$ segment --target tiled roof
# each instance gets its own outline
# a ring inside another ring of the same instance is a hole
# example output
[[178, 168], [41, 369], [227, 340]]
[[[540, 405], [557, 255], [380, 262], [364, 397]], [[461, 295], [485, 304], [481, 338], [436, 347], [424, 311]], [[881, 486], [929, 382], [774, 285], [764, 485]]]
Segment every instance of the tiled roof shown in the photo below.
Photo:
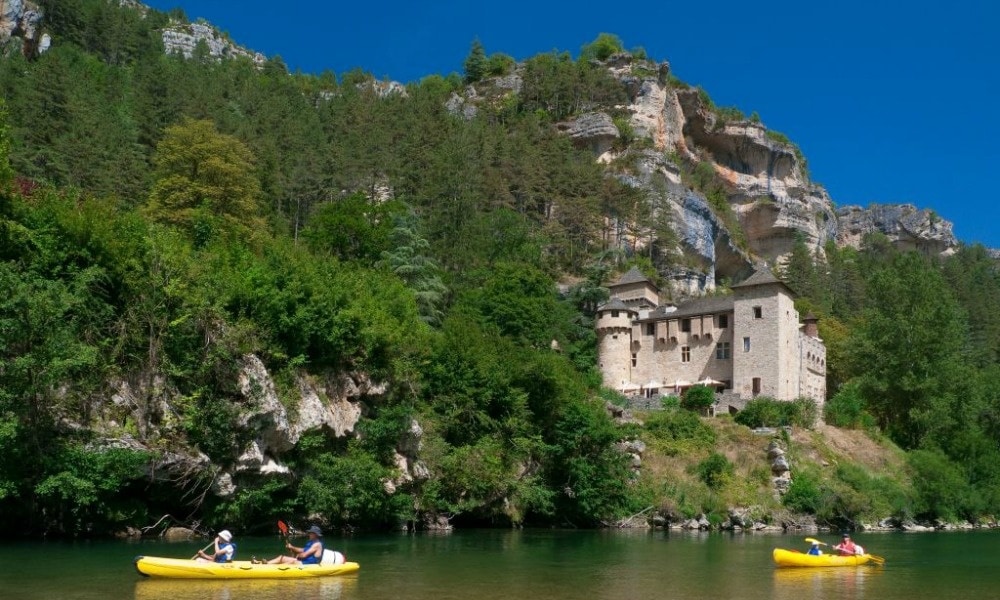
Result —
[[776, 278], [772, 272], [766, 267], [760, 267], [749, 277], [740, 283], [732, 285], [731, 288], [748, 287], [758, 285], [772, 284], [776, 283], [784, 285], [782, 281]]
[[627, 310], [632, 312], [636, 312], [636, 310], [626, 305], [620, 298], [614, 297], [604, 304], [598, 307], [598, 311], [609, 310]]
[[753, 274], [745, 280], [737, 284], [730, 286], [733, 289], [776, 284], [784, 288], [791, 296], [796, 297], [795, 292], [786, 284], [775, 276], [767, 266], [761, 266]]
[[715, 314], [734, 311], [734, 298], [730, 295], [724, 296], [713, 296], [700, 298], [689, 300], [678, 305], [676, 310], [671, 312], [667, 312], [661, 307], [651, 313], [648, 320], [660, 320], [665, 318], [672, 319], [680, 317], [687, 317], [706, 314]]
[[652, 282], [636, 267], [632, 267], [629, 271], [622, 275], [620, 279], [612, 285], [621, 285], [644, 282], [652, 284]]

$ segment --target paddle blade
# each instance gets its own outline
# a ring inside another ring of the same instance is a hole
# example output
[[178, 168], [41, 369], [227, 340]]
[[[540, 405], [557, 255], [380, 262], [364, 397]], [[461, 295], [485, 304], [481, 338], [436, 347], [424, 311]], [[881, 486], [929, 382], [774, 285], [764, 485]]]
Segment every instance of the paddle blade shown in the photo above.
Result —
[[876, 564], [880, 565], [884, 565], [886, 560], [882, 557], [876, 555], [868, 554], [870, 560]]
[[289, 531], [287, 524], [280, 520], [278, 521], [277, 522], [277, 526], [279, 530], [283, 536], [287, 536]]
[[809, 543], [814, 543], [826, 546], [830, 545], [814, 538], [807, 537], [806, 539], [805, 537], [805, 541]]

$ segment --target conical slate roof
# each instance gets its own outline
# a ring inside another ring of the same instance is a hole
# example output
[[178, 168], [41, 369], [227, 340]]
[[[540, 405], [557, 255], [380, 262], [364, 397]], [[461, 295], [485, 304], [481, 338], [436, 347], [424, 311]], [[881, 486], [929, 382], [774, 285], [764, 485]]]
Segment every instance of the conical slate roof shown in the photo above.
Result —
[[598, 311], [609, 310], [625, 310], [627, 311], [636, 312], [634, 309], [626, 305], [620, 298], [615, 297], [610, 299], [607, 303], [598, 307]]
[[651, 281], [636, 267], [633, 266], [629, 271], [622, 275], [620, 279], [613, 285], [621, 285], [645, 282], [653, 285]]
[[775, 283], [783, 285], [785, 284], [775, 277], [773, 273], [766, 267], [759, 267], [752, 275], [745, 280], [737, 284], [732, 285], [731, 288], [748, 287], [758, 285], [773, 284]]

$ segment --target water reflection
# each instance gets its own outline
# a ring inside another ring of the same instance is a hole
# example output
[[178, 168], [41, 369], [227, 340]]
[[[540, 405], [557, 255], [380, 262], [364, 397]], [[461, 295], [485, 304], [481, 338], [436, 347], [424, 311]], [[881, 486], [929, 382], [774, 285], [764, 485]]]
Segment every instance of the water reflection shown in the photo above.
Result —
[[885, 571], [877, 567], [862, 566], [858, 567], [810, 568], [774, 568], [774, 589], [773, 598], [777, 600], [786, 599], [800, 600], [809, 598], [822, 599], [835, 597], [841, 600], [861, 600], [865, 598], [865, 590]]
[[350, 591], [357, 583], [357, 576], [345, 576], [341, 577], [324, 577], [296, 580], [267, 579], [247, 580], [205, 580], [143, 579], [135, 583], [134, 600], [233, 600], [251, 598], [258, 600], [285, 600], [290, 597], [299, 600], [337, 600]]

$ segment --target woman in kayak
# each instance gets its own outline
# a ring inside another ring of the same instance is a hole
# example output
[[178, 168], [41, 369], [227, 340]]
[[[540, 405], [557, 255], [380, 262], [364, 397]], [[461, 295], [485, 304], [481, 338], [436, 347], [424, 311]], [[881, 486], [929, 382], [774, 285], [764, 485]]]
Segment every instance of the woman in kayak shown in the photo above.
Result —
[[221, 530], [214, 540], [214, 550], [213, 554], [208, 554], [202, 550], [199, 550], [195, 560], [202, 562], [211, 562], [224, 563], [232, 561], [236, 550], [236, 546], [232, 541], [232, 535], [230, 531], [226, 530]]
[[293, 546], [286, 540], [285, 548], [295, 553], [294, 556], [281, 555], [267, 561], [267, 564], [319, 564], [322, 559], [324, 547], [321, 538], [323, 534], [320, 528], [314, 525], [308, 529], [309, 539], [304, 546], [300, 548]]

